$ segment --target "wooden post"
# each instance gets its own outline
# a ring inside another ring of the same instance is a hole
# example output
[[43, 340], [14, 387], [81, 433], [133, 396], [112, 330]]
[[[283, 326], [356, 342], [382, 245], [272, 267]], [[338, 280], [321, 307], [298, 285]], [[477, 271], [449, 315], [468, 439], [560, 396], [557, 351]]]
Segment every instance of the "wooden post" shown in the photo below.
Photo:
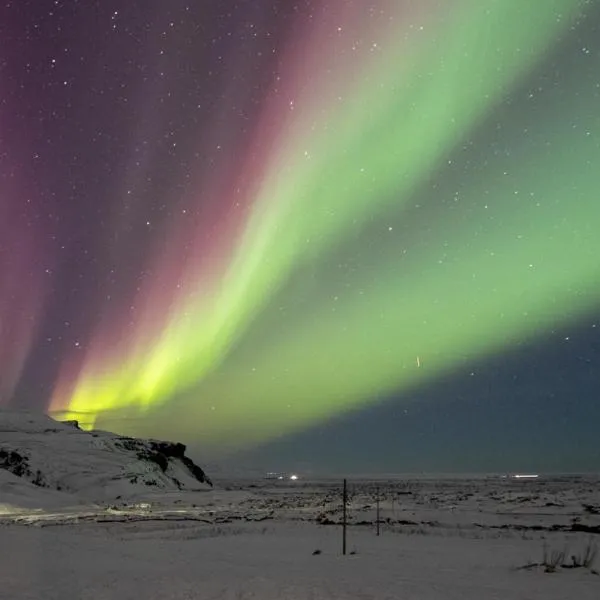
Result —
[[377, 487], [376, 492], [376, 535], [380, 537], [380, 494], [379, 487]]
[[347, 544], [347, 481], [345, 478], [343, 481], [343, 510], [342, 533], [342, 554], [346, 556]]

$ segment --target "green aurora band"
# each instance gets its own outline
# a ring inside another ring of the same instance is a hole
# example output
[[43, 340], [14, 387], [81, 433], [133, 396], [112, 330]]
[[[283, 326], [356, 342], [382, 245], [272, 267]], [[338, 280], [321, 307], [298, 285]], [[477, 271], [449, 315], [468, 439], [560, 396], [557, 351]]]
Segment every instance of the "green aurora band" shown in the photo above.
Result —
[[[581, 13], [584, 2], [563, 0], [528, 3], [517, 0], [463, 2], [450, 16], [429, 25], [436, 33], [399, 36], [396, 24], [383, 34], [379, 50], [357, 67], [363, 75], [344, 82], [344, 102], [310, 105], [316, 89], [307, 85], [305, 100], [298, 98], [293, 117], [277, 142], [255, 198], [250, 218], [213, 303], [184, 301], [151, 347], [119, 361], [115, 368], [98, 376], [85, 368], [68, 399], [57, 397], [54, 408], [66, 405], [70, 418], [89, 413], [92, 423], [137, 433], [159, 429], [225, 450], [251, 445], [311, 425], [392, 392], [407, 392], [414, 386], [564, 324], [566, 318], [597, 308], [600, 298], [600, 239], [592, 224], [600, 222], [595, 165], [600, 158], [599, 144], [590, 133], [600, 120], [582, 93], [573, 114], [590, 114], [589, 132], [572, 128], [556, 106], [535, 120], [548, 142], [542, 154], [531, 133], [521, 140], [522, 155], [481, 161], [475, 178], [471, 170], [459, 184], [459, 202], [421, 189], [446, 166], [449, 157], [525, 77]], [[173, 412], [186, 416], [175, 422]]]

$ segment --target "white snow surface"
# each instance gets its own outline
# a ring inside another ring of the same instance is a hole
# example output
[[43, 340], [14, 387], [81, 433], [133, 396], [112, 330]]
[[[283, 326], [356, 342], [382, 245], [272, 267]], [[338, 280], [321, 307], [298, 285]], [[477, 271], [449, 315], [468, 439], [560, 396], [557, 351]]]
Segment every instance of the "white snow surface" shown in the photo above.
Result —
[[[347, 554], [342, 556], [341, 481], [331, 480], [268, 481], [260, 479], [219, 479], [214, 488], [179, 489], [172, 485], [156, 486], [136, 485], [117, 500], [100, 487], [124, 470], [129, 474], [130, 464], [107, 440], [119, 438], [106, 433], [97, 438], [107, 444], [84, 443], [85, 436], [73, 428], [67, 433], [46, 430], [50, 421], [15, 413], [8, 419], [0, 418], [0, 449], [7, 444], [7, 433], [22, 452], [29, 452], [48, 480], [70, 483], [73, 491], [38, 488], [23, 478], [0, 471], [0, 534], [2, 553], [0, 564], [0, 599], [47, 600], [134, 600], [255, 600], [514, 600], [599, 600], [600, 592], [599, 558], [584, 566], [579, 564], [600, 540], [600, 478], [593, 476], [542, 477], [532, 482], [489, 477], [349, 479]], [[559, 564], [549, 573], [543, 556], [560, 556]], [[380, 508], [380, 536], [376, 535], [377, 500]], [[126, 487], [124, 481], [110, 488], [111, 493]], [[82, 481], [88, 488], [81, 494]]]

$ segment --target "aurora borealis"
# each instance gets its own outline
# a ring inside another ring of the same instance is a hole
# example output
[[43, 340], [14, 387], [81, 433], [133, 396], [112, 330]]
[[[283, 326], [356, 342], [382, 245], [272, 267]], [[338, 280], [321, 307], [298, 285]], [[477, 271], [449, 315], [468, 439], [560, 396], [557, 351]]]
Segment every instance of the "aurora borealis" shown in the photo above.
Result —
[[182, 438], [217, 456], [316, 428], [384, 402], [404, 412], [421, 390], [520, 350], [581, 327], [594, 337], [600, 298], [600, 174], [600, 6], [581, 0], [369, 0], [173, 3], [111, 2], [88, 6], [75, 2], [10, 2], [1, 10], [0, 119], [0, 400], [7, 405], [39, 408], [95, 426], [129, 433]]

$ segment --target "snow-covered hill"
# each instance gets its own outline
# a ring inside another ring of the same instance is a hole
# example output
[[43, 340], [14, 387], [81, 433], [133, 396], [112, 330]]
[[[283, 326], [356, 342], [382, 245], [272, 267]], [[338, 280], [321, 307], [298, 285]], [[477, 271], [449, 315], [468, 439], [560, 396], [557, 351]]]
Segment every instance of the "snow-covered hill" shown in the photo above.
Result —
[[153, 489], [166, 491], [202, 489], [212, 485], [207, 475], [184, 454], [186, 449], [183, 444], [125, 437], [102, 431], [87, 432], [79, 429], [76, 422], [62, 423], [44, 415], [17, 411], [0, 410], [0, 504], [33, 508], [94, 501], [102, 501], [139, 494]]

